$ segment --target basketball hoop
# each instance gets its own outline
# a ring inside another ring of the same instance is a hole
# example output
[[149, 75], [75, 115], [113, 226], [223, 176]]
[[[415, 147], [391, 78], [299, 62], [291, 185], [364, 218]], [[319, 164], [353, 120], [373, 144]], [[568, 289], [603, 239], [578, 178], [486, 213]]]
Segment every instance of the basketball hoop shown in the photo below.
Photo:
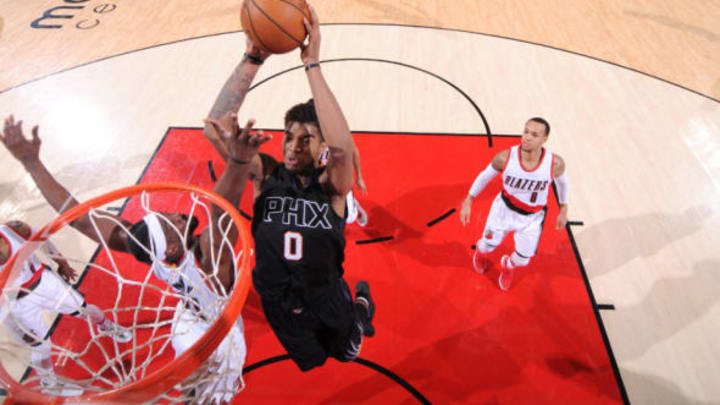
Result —
[[[81, 384], [85, 394], [74, 397], [53, 396], [42, 392], [37, 385], [16, 381], [8, 372], [0, 359], [0, 385], [6, 388], [8, 394], [7, 403], [137, 403], [159, 399], [163, 402], [173, 402], [173, 392], [201, 391], [196, 384], [187, 380], [207, 381], [208, 377], [202, 370], [213, 369], [205, 363], [221, 344], [239, 316], [249, 291], [251, 244], [246, 221], [232, 205], [219, 195], [192, 185], [170, 182], [137, 185], [120, 189], [89, 200], [68, 210], [32, 235], [19, 251], [14, 253], [0, 277], [0, 307], [12, 303], [13, 281], [17, 273], [15, 263], [22, 264], [43, 242], [77, 219], [87, 214], [93, 222], [104, 216], [95, 210], [119, 200], [139, 195], [137, 200], [127, 200], [149, 212], [150, 196], [160, 199], [170, 196], [174, 200], [190, 206], [190, 215], [206, 213], [209, 222], [210, 203], [225, 211], [219, 222], [225, 220], [227, 225], [218, 225], [223, 242], [233, 253], [234, 284], [230, 292], [218, 294], [218, 314], [204, 334], [191, 347], [176, 358], [164, 364], [157, 364], [161, 350], [135, 362], [135, 351], [146, 350], [150, 342], [136, 342], [134, 333], [132, 347], [107, 356], [108, 362], [119, 362], [132, 356], [132, 370], [124, 370], [113, 378], [102, 377], [114, 364], [105, 364], [102, 368], [91, 369], [81, 357], [86, 355], [52, 343], [53, 355], [63, 354], [90, 375], [78, 382], [66, 377], [59, 377]], [[120, 295], [128, 284], [141, 291], [134, 307], [128, 307], [126, 302], [109, 310], [117, 320], [118, 312], [136, 310], [130, 329], [151, 328], [153, 340], [165, 340], [163, 349], [168, 346], [172, 334], [155, 332], [169, 326], [168, 320], [160, 322], [157, 315], [153, 323], [139, 325], [136, 321], [138, 311], [173, 312], [168, 302], [183, 299], [169, 288], [149, 281], [152, 277], [150, 273], [135, 280], [126, 280], [122, 270], [118, 268], [108, 246], [102, 243], [100, 250], [110, 255], [110, 266], [103, 268], [85, 260], [76, 260], [65, 254], [65, 259], [74, 264], [83, 263], [88, 266], [86, 272], [102, 271], [117, 279], [117, 288]], [[164, 309], [149, 308], [142, 301], [149, 292], [158, 296]], [[238, 231], [238, 241], [233, 245], [228, 238], [228, 229], [233, 225]], [[145, 265], [148, 273], [152, 272], [150, 265]], [[100, 338], [91, 333], [91, 340]], [[217, 260], [213, 260], [217, 274]]]

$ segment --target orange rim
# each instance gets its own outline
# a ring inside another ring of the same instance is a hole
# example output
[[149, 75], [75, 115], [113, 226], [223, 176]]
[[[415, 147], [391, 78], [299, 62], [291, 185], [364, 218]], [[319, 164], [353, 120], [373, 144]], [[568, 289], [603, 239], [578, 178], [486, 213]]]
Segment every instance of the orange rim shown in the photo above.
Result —
[[[67, 402], [114, 402], [133, 403], [146, 401], [168, 391], [188, 376], [210, 356], [223, 340], [239, 315], [247, 297], [250, 283], [250, 254], [244, 254], [240, 257], [239, 268], [239, 275], [229, 301], [224, 310], [213, 324], [195, 344], [180, 356], [142, 379], [117, 389], [73, 397], [58, 397], [46, 395], [23, 386], [11, 378], [0, 362], [0, 383], [7, 389], [9, 402], [56, 404]], [[97, 207], [109, 202], [133, 196], [145, 191], [159, 192], [168, 191], [188, 191], [205, 196], [229, 214], [239, 231], [240, 251], [250, 252], [250, 237], [247, 228], [247, 222], [229, 202], [217, 194], [193, 185], [173, 182], [162, 182], [137, 185], [119, 189], [83, 202], [59, 215], [57, 218], [34, 233], [28, 241], [44, 240], [43, 235], [50, 235], [88, 212], [90, 208]], [[31, 246], [27, 244], [15, 253], [7, 264], [6, 269], [12, 269], [18, 255]], [[0, 290], [4, 289], [11, 271], [4, 271], [0, 276]]]

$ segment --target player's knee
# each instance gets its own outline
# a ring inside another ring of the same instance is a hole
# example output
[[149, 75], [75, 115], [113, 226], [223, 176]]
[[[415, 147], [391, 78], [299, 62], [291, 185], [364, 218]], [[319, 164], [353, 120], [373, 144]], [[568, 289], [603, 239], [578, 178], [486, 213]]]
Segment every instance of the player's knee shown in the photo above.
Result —
[[497, 246], [498, 245], [493, 245], [488, 243], [485, 239], [480, 239], [476, 245], [476, 249], [480, 252], [484, 254], [486, 254], [492, 252]]
[[511, 259], [513, 263], [514, 267], [520, 267], [527, 266], [530, 262], [531, 257], [526, 257], [521, 255], [516, 252], [513, 252], [512, 256], [511, 254]]
[[22, 334], [22, 339], [25, 343], [34, 348], [33, 351], [49, 351], [49, 344], [44, 340], [42, 336], [39, 336], [37, 332], [33, 330], [31, 330]]
[[42, 363], [51, 359], [51, 349], [49, 344], [45, 341], [41, 341], [31, 346], [33, 347], [31, 354], [31, 363], [35, 365], [41, 365]]

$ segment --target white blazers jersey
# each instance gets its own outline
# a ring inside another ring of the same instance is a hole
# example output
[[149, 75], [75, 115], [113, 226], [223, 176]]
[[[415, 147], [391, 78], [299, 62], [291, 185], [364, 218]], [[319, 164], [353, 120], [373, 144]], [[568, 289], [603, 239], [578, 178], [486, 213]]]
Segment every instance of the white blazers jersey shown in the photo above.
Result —
[[522, 213], [533, 213], [541, 210], [547, 205], [547, 199], [552, 180], [553, 155], [547, 149], [542, 148], [540, 160], [535, 168], [524, 168], [520, 158], [520, 145], [511, 148], [505, 167], [502, 172], [503, 189], [501, 193], [502, 198], [509, 207]]
[[[13, 284], [15, 286], [21, 286], [21, 288], [27, 288], [39, 281], [43, 271], [45, 268], [45, 264], [41, 262], [37, 255], [33, 253], [29, 257], [23, 264], [19, 273]], [[9, 254], [4, 262], [0, 263], [0, 273], [4, 272], [6, 266], [9, 262], [12, 256], [18, 252], [25, 243], [26, 239], [17, 233], [13, 228], [6, 224], [0, 225], [0, 236], [7, 244], [10, 248]]]
[[162, 281], [168, 284], [179, 294], [188, 298], [186, 305], [192, 305], [191, 309], [203, 318], [209, 321], [215, 318], [221, 311], [219, 296], [209, 285], [209, 280], [199, 265], [193, 252], [188, 250], [178, 266], [165, 263], [161, 261], [155, 261], [152, 266], [153, 274]]

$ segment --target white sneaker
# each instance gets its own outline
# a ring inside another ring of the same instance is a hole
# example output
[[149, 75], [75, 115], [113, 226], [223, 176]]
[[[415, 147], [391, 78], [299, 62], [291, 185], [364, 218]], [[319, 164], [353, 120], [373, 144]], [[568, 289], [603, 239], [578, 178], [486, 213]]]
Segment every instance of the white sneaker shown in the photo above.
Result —
[[503, 255], [500, 262], [501, 266], [501, 272], [498, 281], [499, 287], [504, 291], [509, 290], [512, 284], [513, 278], [514, 269], [509, 255]]
[[473, 267], [475, 271], [479, 274], [484, 274], [487, 270], [489, 266], [489, 262], [487, 258], [484, 254], [480, 253], [479, 247], [479, 243], [477, 243], [473, 256]]
[[51, 376], [41, 377], [41, 389], [44, 394], [67, 397], [72, 397], [82, 395], [84, 391], [80, 386], [65, 382], [59, 381], [56, 376]]
[[113, 323], [113, 327], [105, 330], [98, 326], [98, 330], [101, 336], [105, 335], [109, 336], [119, 343], [129, 343], [132, 339], [132, 333], [130, 329], [121, 326]]

